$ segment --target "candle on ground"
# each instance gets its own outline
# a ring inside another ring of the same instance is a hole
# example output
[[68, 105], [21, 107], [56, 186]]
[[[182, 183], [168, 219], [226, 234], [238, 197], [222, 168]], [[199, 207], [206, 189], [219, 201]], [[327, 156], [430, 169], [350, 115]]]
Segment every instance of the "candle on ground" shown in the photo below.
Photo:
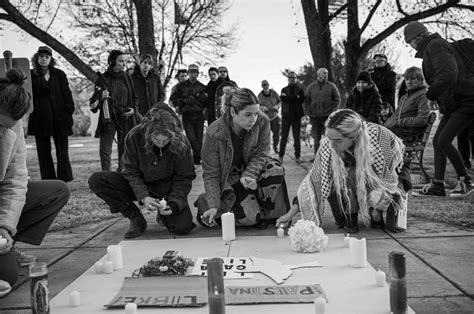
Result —
[[379, 270], [375, 273], [376, 285], [380, 287], [384, 287], [385, 285], [386, 274], [383, 271]]
[[137, 314], [137, 304], [133, 303], [126, 303], [125, 308], [125, 314]]
[[110, 274], [113, 273], [113, 265], [112, 261], [106, 261], [104, 262], [103, 263], [102, 268], [102, 272], [106, 274]]
[[321, 295], [314, 300], [315, 310], [315, 314], [324, 314], [326, 309], [326, 301]]
[[344, 246], [346, 247], [350, 247], [350, 235], [348, 234], [347, 233], [344, 239]]
[[221, 215], [222, 231], [222, 237], [224, 241], [230, 241], [235, 240], [236, 237], [235, 232], [235, 223], [234, 214], [230, 212], [228, 212]]
[[279, 238], [283, 238], [284, 236], [284, 229], [282, 228], [278, 228], [277, 231], [277, 237]]
[[0, 249], [2, 249], [6, 246], [8, 241], [6, 240], [8, 239], [4, 238], [0, 235]]
[[362, 268], [367, 266], [367, 258], [366, 243], [366, 239], [364, 238], [360, 239], [352, 238], [350, 240], [350, 266], [358, 268]]
[[99, 261], [97, 261], [94, 265], [95, 270], [96, 274], [100, 274], [103, 273], [103, 262]]
[[69, 300], [69, 305], [72, 307], [76, 307], [80, 305], [80, 295], [78, 291], [70, 291], [68, 296]]
[[118, 245], [111, 245], [107, 247], [107, 259], [113, 263], [113, 268], [114, 270], [118, 270], [123, 268], [123, 263], [122, 250], [120, 246]]

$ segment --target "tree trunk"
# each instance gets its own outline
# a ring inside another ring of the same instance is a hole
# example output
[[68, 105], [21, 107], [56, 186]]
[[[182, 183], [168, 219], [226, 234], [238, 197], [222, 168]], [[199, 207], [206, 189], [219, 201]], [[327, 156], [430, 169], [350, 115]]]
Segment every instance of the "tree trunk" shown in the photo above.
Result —
[[0, 0], [0, 7], [8, 14], [0, 13], [0, 19], [6, 20], [16, 25], [29, 34], [50, 47], [61, 55], [73, 66], [87, 78], [93, 82], [95, 82], [97, 76], [93, 69], [79, 58], [76, 54], [56, 39], [47, 33], [37, 27], [26, 18], [8, 1]]
[[152, 0], [133, 0], [136, 9], [137, 19], [138, 38], [139, 44], [139, 54], [150, 54], [153, 56], [153, 60], [156, 70], [158, 69], [158, 65], [157, 58], [158, 51], [155, 46], [154, 27], [154, 23], [152, 9]]
[[346, 56], [346, 85], [345, 87], [348, 92], [355, 84], [355, 80], [359, 71], [360, 45], [360, 38], [361, 38], [359, 25], [358, 24], [358, 10], [357, 1], [350, 1], [347, 10], [347, 23], [348, 27], [347, 32], [347, 39], [344, 43], [345, 50]]

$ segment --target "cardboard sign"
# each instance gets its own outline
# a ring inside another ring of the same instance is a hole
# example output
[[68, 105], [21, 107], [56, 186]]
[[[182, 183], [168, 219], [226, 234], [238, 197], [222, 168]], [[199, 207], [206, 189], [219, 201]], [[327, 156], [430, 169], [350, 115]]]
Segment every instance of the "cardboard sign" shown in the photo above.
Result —
[[310, 285], [291, 285], [269, 286], [239, 286], [231, 287], [233, 286], [226, 287], [225, 298], [227, 304], [248, 304], [271, 303], [312, 303], [314, 299], [320, 296], [324, 297], [328, 301], [327, 297], [319, 284], [314, 284]]
[[145, 277], [133, 278], [127, 277], [117, 295], [105, 306], [109, 308], [123, 308], [126, 303], [132, 302], [136, 303], [138, 307], [200, 307], [207, 303], [208, 298], [207, 293], [207, 279], [203, 277], [165, 276], [164, 276], [162, 277]]
[[[247, 271], [252, 271], [253, 267], [253, 263], [249, 257], [222, 257], [223, 261], [224, 261], [223, 265], [224, 279], [246, 279], [253, 278], [253, 273], [247, 273]], [[210, 257], [198, 257], [195, 263], [195, 265], [191, 273], [191, 276], [207, 276], [207, 260]]]

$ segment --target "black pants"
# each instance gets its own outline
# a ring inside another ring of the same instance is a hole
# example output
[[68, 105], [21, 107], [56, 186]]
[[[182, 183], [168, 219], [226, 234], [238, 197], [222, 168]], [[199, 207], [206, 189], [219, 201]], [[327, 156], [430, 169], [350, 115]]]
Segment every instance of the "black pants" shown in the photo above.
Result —
[[299, 158], [301, 153], [300, 133], [301, 131], [301, 118], [287, 118], [283, 117], [282, 122], [282, 132], [279, 152], [279, 156], [282, 157], [285, 155], [286, 146], [288, 138], [290, 127], [292, 128], [292, 131], [294, 142], [295, 158]]
[[[28, 189], [26, 195], [26, 201], [21, 213], [19, 221], [17, 225], [17, 232], [12, 240], [35, 245], [40, 245], [53, 221], [59, 212], [69, 200], [70, 192], [69, 188], [64, 182], [57, 180], [43, 180], [28, 183]], [[0, 280], [5, 280], [12, 284], [17, 281], [18, 269], [16, 260], [11, 253], [0, 255]]]
[[57, 166], [57, 176], [54, 166], [51, 150], [51, 136], [35, 136], [36, 145], [41, 177], [43, 180], [50, 179], [57, 179], [68, 182], [73, 180], [72, 170], [68, 154], [68, 136], [54, 135], [53, 138], [56, 150]]
[[193, 158], [194, 164], [200, 164], [201, 160], [201, 150], [203, 138], [204, 122], [204, 116], [202, 112], [185, 112], [182, 116], [183, 127], [186, 135], [191, 145], [193, 153]]
[[319, 147], [320, 141], [325, 130], [324, 124], [328, 117], [327, 116], [325, 117], [310, 117], [310, 122], [312, 126], [312, 135], [314, 139], [314, 153], [316, 154]]
[[458, 149], [463, 161], [466, 163], [470, 162], [470, 158], [474, 158], [474, 122], [471, 122], [471, 124], [465, 128], [459, 133], [457, 137]]
[[[126, 179], [119, 173], [115, 172], [106, 171], [104, 172], [95, 172], [89, 179], [89, 187], [94, 193], [108, 204], [112, 213], [120, 212], [128, 218], [129, 214], [127, 211], [137, 209], [133, 203], [136, 197], [131, 187]], [[157, 215], [160, 215], [164, 225], [165, 225], [170, 232], [181, 235], [187, 234], [193, 229], [192, 214], [189, 205], [178, 213], [166, 216], [162, 215], [158, 212]], [[150, 195], [153, 197], [167, 197], [164, 195]]]
[[276, 151], [277, 150], [279, 142], [280, 136], [280, 117], [275, 117], [274, 119], [270, 121], [270, 125], [273, 138], [273, 147]]

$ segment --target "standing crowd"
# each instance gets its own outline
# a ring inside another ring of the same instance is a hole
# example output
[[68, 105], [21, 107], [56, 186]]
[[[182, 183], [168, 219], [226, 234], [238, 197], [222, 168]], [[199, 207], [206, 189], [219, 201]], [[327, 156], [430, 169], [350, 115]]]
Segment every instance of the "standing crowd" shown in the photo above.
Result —
[[[95, 136], [100, 139], [99, 151], [101, 171], [92, 174], [88, 181], [90, 189], [108, 204], [112, 213], [120, 213], [131, 222], [124, 238], [133, 238], [142, 234], [148, 227], [141, 208], [157, 211], [156, 222], [175, 234], [188, 234], [195, 226], [188, 199], [197, 168], [202, 165], [204, 190], [194, 204], [197, 208], [196, 221], [209, 229], [221, 224], [220, 216], [226, 212], [234, 212], [236, 224], [264, 229], [271, 223], [288, 224], [302, 218], [314, 221], [319, 226], [327, 202], [338, 227], [349, 233], [358, 233], [359, 220], [374, 228], [385, 228], [393, 232], [406, 230], [397, 221], [400, 212], [407, 209], [407, 192], [412, 189], [410, 174], [410, 157], [405, 152], [405, 145], [424, 132], [435, 101], [442, 116], [434, 138], [434, 176], [431, 182], [413, 195], [446, 196], [444, 177], [448, 158], [456, 170], [459, 181], [449, 196], [465, 196], [473, 191], [471, 179], [465, 168], [470, 168], [474, 118], [474, 77], [451, 44], [436, 34], [431, 34], [421, 22], [411, 22], [404, 29], [405, 41], [417, 51], [416, 57], [423, 59], [422, 68], [409, 67], [403, 75], [403, 88], [396, 94], [396, 75], [384, 54], [374, 55], [374, 68], [359, 73], [344, 105], [337, 86], [328, 80], [328, 69], [318, 68], [316, 79], [304, 90], [299, 83], [295, 72], [288, 72], [288, 84], [278, 94], [265, 79], [261, 83], [262, 90], [257, 94], [231, 80], [228, 69], [224, 66], [208, 68], [208, 85], [199, 81], [200, 68], [194, 63], [176, 73], [177, 84], [170, 90], [169, 105], [164, 103], [166, 95], [151, 55], [141, 54], [132, 73], [126, 71], [128, 55], [118, 50], [111, 50], [104, 73], [98, 72], [94, 92], [90, 99], [91, 110], [100, 114]], [[74, 179], [68, 153], [68, 136], [72, 134], [74, 103], [65, 73], [56, 68], [51, 48], [42, 46], [32, 58], [32, 96], [22, 87], [25, 77], [21, 71], [12, 68], [0, 82], [0, 236], [7, 242], [0, 250], [0, 279], [14, 284], [18, 273], [17, 262], [22, 266], [32, 264], [37, 258], [21, 252], [14, 246], [17, 241], [39, 245], [55, 217], [68, 200], [70, 192], [65, 183]], [[286, 186], [284, 162], [290, 129], [293, 135], [295, 161], [301, 163], [300, 133], [304, 116], [309, 117], [314, 143], [313, 167], [298, 188], [297, 195], [290, 199]], [[28, 134], [34, 135], [42, 181], [29, 181], [26, 165], [26, 149], [22, 118], [29, 113], [31, 96], [33, 105], [28, 124]], [[118, 169], [112, 169], [112, 146], [115, 141], [118, 147]], [[51, 136], [56, 148], [56, 170], [51, 155]], [[452, 143], [457, 135], [459, 150]]]

